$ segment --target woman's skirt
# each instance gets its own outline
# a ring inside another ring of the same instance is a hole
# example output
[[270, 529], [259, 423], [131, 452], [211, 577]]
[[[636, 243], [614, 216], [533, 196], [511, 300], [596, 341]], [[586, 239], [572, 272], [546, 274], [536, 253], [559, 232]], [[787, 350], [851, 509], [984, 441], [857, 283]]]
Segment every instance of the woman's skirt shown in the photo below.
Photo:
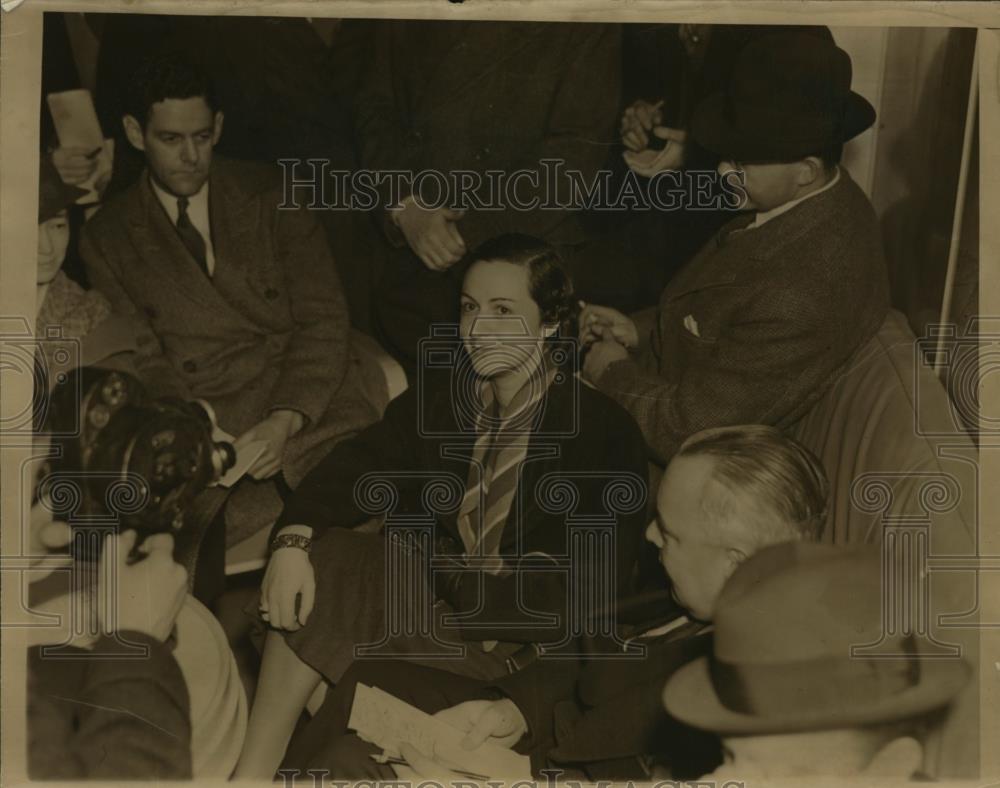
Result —
[[[310, 556], [316, 579], [315, 603], [306, 625], [297, 631], [282, 633], [293, 652], [330, 682], [336, 683], [356, 659], [386, 660], [404, 659], [469, 677], [492, 680], [507, 674], [507, 658], [525, 645], [521, 643], [464, 641], [457, 626], [448, 620], [455, 614], [449, 603], [435, 599], [427, 567], [428, 551], [377, 532], [332, 528], [314, 542]], [[251, 614], [259, 619], [256, 600]]]

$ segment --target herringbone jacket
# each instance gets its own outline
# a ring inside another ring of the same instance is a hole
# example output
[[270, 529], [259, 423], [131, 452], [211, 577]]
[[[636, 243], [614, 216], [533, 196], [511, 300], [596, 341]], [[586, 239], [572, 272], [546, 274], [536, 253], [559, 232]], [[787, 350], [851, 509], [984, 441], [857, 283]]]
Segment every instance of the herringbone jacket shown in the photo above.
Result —
[[621, 403], [639, 423], [655, 461], [667, 462], [684, 439], [703, 428], [759, 422], [786, 429], [809, 411], [853, 355], [878, 330], [889, 308], [888, 279], [876, 213], [862, 190], [841, 170], [839, 183], [757, 228], [745, 229], [750, 217], [734, 218], [685, 266], [663, 292], [658, 306], [635, 316], [641, 347], [627, 359], [610, 364], [597, 386]]

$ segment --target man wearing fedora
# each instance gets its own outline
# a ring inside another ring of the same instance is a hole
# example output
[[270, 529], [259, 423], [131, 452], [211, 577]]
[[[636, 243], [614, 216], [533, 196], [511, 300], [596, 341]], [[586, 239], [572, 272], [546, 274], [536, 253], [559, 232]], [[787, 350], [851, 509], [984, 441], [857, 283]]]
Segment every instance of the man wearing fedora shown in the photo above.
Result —
[[696, 108], [689, 129], [696, 142], [721, 158], [720, 170], [741, 187], [745, 212], [725, 225], [669, 283], [656, 307], [629, 317], [608, 307], [587, 305], [581, 316], [581, 339], [590, 347], [584, 365], [585, 377], [621, 403], [637, 419], [655, 462], [665, 464], [686, 437], [701, 429], [722, 424], [761, 423], [786, 428], [803, 416], [879, 327], [889, 308], [888, 279], [876, 215], [867, 197], [838, 163], [843, 144], [872, 125], [876, 114], [866, 99], [851, 91], [851, 58], [830, 40], [800, 32], [765, 35], [746, 46], [738, 56], [726, 90], [706, 97]]
[[[583, 660], [552, 653], [498, 681], [488, 682], [402, 661], [358, 661], [343, 677], [305, 730], [294, 740], [283, 765], [290, 770], [325, 769], [337, 779], [394, 779], [393, 769], [368, 757], [379, 749], [346, 732], [357, 683], [376, 686], [465, 731], [469, 748], [488, 741], [529, 755], [533, 774], [546, 772], [594, 780], [648, 780], [652, 763], [668, 763], [673, 779], [696, 777], [720, 762], [717, 738], [676, 723], [664, 713], [660, 698], [664, 680], [685, 663], [708, 652], [715, 603], [727, 579], [741, 563], [766, 545], [817, 538], [826, 514], [828, 484], [819, 462], [805, 449], [773, 427], [752, 425], [712, 429], [695, 435], [682, 446], [664, 476], [657, 497], [658, 515], [645, 532], [673, 584], [670, 592], [621, 600], [617, 606], [618, 642], [585, 638]], [[424, 777], [440, 777], [442, 767], [425, 763]]]
[[785, 544], [761, 550], [734, 573], [717, 601], [713, 650], [672, 674], [662, 695], [669, 714], [689, 725], [722, 736], [725, 763], [710, 776], [743, 780], [825, 776], [908, 779], [921, 774], [922, 748], [918, 741], [922, 721], [951, 701], [970, 677], [970, 665], [959, 657], [941, 658], [904, 626], [884, 632], [884, 570], [881, 549], [870, 544], [847, 548], [816, 544]]

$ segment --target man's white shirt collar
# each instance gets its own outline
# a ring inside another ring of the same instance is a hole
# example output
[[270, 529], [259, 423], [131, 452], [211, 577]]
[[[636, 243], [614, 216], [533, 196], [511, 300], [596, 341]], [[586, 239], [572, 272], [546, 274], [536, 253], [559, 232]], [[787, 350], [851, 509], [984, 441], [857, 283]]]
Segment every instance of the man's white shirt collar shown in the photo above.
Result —
[[794, 200], [787, 202], [768, 211], [757, 213], [755, 220], [746, 229], [759, 228], [767, 222], [774, 218], [787, 212], [798, 205], [821, 194], [836, 185], [840, 178], [840, 167], [838, 166], [833, 177], [828, 183], [821, 188], [808, 194]]

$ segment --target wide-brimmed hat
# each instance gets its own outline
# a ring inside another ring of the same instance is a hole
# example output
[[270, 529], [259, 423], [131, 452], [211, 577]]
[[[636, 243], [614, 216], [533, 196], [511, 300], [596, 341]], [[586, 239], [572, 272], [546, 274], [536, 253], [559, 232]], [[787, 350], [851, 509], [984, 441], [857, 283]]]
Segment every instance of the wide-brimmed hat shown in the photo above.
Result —
[[968, 680], [971, 671], [965, 660], [933, 651], [929, 642], [904, 633], [905, 626], [888, 627], [883, 624], [883, 579], [881, 546], [838, 547], [808, 543], [791, 543], [764, 549], [742, 565], [727, 584], [716, 608], [713, 655], [696, 660], [677, 671], [666, 684], [663, 701], [671, 715], [691, 726], [725, 735], [758, 735], [859, 726], [912, 718], [947, 704]]
[[692, 116], [691, 133], [700, 146], [724, 158], [746, 163], [794, 161], [834, 147], [858, 135], [874, 123], [876, 114], [870, 103], [851, 89], [852, 67], [850, 56], [832, 41], [818, 36], [800, 32], [768, 35], [749, 43], [738, 55], [726, 90], [704, 98]]
[[63, 182], [48, 156], [43, 153], [41, 157], [39, 184], [39, 208], [38, 223], [40, 224], [54, 217], [61, 211], [73, 204], [82, 196], [88, 192], [84, 189]]

